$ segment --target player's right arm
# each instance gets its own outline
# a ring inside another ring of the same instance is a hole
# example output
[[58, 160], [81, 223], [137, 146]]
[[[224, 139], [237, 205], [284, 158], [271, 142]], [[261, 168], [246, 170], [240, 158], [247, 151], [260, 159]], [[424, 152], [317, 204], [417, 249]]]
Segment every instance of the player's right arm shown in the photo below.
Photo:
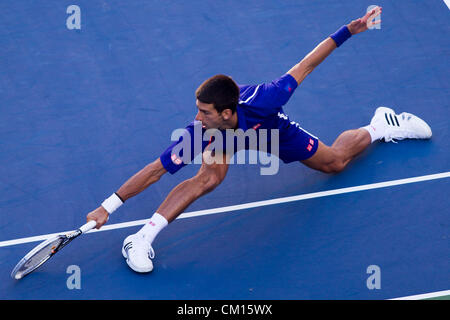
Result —
[[[108, 211], [113, 212], [110, 210], [106, 211], [110, 206], [114, 210], [128, 199], [138, 194], [160, 179], [166, 173], [174, 174], [183, 167], [191, 160], [197, 156], [196, 152], [202, 152], [209, 143], [200, 139], [201, 146], [198, 148], [195, 147], [195, 131], [197, 127], [201, 131], [201, 122], [194, 121], [186, 127], [184, 133], [178, 140], [173, 142], [161, 155], [158, 159], [149, 164], [130, 178], [109, 198], [96, 209], [87, 215], [87, 221], [94, 220], [97, 222], [96, 228], [98, 229], [107, 222], [109, 215]], [[186, 161], [179, 158], [176, 152], [173, 152], [175, 147], [183, 144], [185, 138], [190, 137], [190, 157], [186, 156]], [[111, 198], [115, 199], [110, 205], [104, 204]]]
[[[163, 166], [159, 158], [146, 166], [126, 181], [119, 189], [116, 193], [121, 199], [124, 203], [128, 199], [138, 194], [143, 191], [152, 184], [159, 180], [167, 171]], [[94, 220], [97, 222], [96, 228], [98, 229], [108, 221], [109, 214], [102, 205], [98, 207], [87, 215], [87, 221]]]
[[125, 182], [119, 189], [117, 193], [124, 201], [138, 194], [144, 190], [152, 184], [158, 181], [167, 171], [163, 166], [161, 162], [160, 157], [153, 162], [149, 164], [142, 169]]

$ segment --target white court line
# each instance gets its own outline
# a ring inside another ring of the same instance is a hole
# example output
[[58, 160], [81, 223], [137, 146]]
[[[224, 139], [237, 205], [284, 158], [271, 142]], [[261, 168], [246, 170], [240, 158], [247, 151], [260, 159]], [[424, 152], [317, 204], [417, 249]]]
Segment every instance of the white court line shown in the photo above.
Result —
[[447, 6], [450, 10], [450, 0], [444, 0], [444, 2]]
[[409, 296], [391, 299], [388, 300], [419, 300], [431, 298], [440, 297], [450, 295], [450, 290], [443, 290], [445, 291], [441, 291], [423, 294]]
[[[291, 202], [336, 195], [369, 190], [395, 186], [407, 184], [446, 178], [450, 177], [450, 172], [446, 172], [409, 178], [369, 184], [318, 192], [293, 196], [253, 202], [210, 209], [195, 211], [182, 214], [176, 219], [189, 218], [220, 213], [235, 211], [272, 205]], [[9, 240], [0, 242], [0, 247], [3, 247], [32, 242], [45, 240], [54, 235], [65, 233], [70, 231], [61, 232], [31, 237]], [[100, 230], [93, 229], [88, 233], [95, 232], [106, 231], [141, 225], [145, 224], [150, 219], [142, 219], [133, 221], [108, 225], [103, 226]]]

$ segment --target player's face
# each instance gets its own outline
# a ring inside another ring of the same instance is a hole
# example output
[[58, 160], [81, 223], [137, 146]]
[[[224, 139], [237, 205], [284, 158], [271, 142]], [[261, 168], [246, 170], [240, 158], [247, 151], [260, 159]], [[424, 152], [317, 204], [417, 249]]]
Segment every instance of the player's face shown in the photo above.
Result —
[[208, 129], [221, 129], [223, 126], [224, 120], [221, 114], [215, 109], [213, 104], [209, 104], [196, 100], [198, 111], [197, 116], [196, 114], [195, 120], [203, 122], [202, 123], [203, 128]]

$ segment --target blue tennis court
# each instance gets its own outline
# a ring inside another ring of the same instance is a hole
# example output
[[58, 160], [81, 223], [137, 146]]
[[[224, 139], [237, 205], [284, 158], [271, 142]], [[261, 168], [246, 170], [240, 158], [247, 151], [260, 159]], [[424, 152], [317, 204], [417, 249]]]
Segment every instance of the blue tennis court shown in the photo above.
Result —
[[[389, 299], [431, 293], [425, 297], [450, 295], [450, 199], [450, 134], [447, 123], [450, 115], [450, 9], [443, 0], [411, 1], [382, 0], [377, 3], [353, 0], [343, 1], [255, 0], [243, 1], [95, 1], [81, 0], [15, 1], [9, 0], [0, 2], [0, 233], [0, 299], [132, 299], [143, 300], [214, 299], [264, 299], [285, 300], [316, 299]], [[379, 105], [415, 114], [426, 120], [434, 132], [431, 140], [409, 140], [396, 143], [374, 143], [342, 173], [330, 175], [309, 169], [300, 163], [281, 164], [277, 175], [261, 176], [259, 165], [230, 165], [226, 179], [219, 187], [190, 206], [185, 213], [163, 230], [153, 245], [156, 255], [154, 272], [143, 275], [131, 271], [120, 254], [123, 239], [140, 228], [177, 184], [195, 175], [200, 166], [192, 163], [174, 175], [167, 175], [118, 210], [101, 230], [82, 236], [33, 273], [18, 282], [9, 277], [14, 265], [32, 248], [53, 233], [71, 230], [85, 223], [86, 215], [134, 174], [159, 156], [171, 142], [171, 132], [190, 123], [197, 113], [194, 91], [204, 80], [215, 74], [228, 74], [240, 84], [255, 84], [270, 81], [284, 74], [337, 28], [363, 15], [373, 3], [383, 7], [381, 28], [358, 34], [332, 53], [298, 88], [283, 110], [303, 127], [329, 145], [342, 131], [367, 125]], [[80, 29], [68, 29], [68, 6], [75, 4], [80, 8]], [[79, 288], [70, 288], [72, 265], [80, 270]], [[369, 285], [375, 275], [379, 285], [374, 288]]]

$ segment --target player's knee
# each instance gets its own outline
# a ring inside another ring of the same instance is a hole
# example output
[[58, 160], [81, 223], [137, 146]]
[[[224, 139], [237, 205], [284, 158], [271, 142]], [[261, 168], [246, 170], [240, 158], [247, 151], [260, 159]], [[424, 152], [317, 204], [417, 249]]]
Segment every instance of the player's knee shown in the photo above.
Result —
[[333, 170], [333, 173], [337, 173], [341, 172], [345, 169], [346, 165], [341, 161], [336, 161], [338, 162], [334, 163], [332, 170]]
[[333, 161], [322, 166], [321, 165], [320, 171], [321, 171], [325, 173], [333, 174], [338, 173], [344, 170], [345, 168], [345, 164], [341, 161], [337, 159]]

